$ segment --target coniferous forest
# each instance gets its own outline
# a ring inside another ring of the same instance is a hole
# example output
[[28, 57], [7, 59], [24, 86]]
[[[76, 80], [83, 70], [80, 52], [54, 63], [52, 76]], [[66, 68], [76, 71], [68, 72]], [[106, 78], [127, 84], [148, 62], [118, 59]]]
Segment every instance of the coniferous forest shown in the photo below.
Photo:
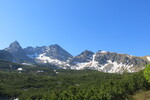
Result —
[[150, 0], [0, 0], [0, 100], [150, 100], [150, 48], [149, 44], [150, 30]]
[[[133, 73], [114, 74], [99, 72], [100, 71], [85, 70], [81, 70], [79, 71], [75, 70], [71, 70], [53, 69], [53, 67], [39, 66], [25, 66], [17, 64], [10, 64], [13, 66], [9, 66], [10, 62], [1, 61], [0, 64], [0, 100], [12, 100], [15, 98], [19, 98], [19, 100], [131, 100], [133, 99], [129, 97], [140, 90], [148, 90], [150, 89], [150, 85], [148, 81], [146, 80], [144, 71]], [[24, 69], [21, 71], [17, 71], [16, 69], [20, 67]]]

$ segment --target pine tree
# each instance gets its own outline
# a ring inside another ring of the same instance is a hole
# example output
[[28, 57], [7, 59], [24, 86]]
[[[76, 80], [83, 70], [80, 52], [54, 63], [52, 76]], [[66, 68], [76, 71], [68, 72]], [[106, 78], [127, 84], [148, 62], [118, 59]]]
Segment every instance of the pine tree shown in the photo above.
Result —
[[144, 70], [144, 76], [149, 83], [150, 81], [150, 64], [148, 64]]

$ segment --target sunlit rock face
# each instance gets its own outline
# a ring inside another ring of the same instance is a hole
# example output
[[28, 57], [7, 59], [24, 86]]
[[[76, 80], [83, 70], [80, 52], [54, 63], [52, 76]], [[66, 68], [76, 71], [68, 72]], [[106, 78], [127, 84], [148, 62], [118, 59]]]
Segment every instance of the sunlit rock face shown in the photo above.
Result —
[[[150, 58], [149, 56], [144, 57], [144, 58], [132, 56], [133, 55], [123, 54], [112, 52], [99, 50], [99, 51], [95, 53], [91, 51], [87, 50], [84, 51], [79, 54], [80, 55], [74, 56], [74, 57], [60, 46], [56, 44], [48, 46], [35, 47], [31, 47], [31, 46], [26, 48], [22, 48], [18, 42], [16, 41], [12, 43], [11, 43], [9, 47], [2, 51], [8, 56], [5, 57], [4, 55], [0, 55], [0, 58], [7, 60], [12, 61], [19, 63], [24, 63], [28, 64], [28, 63], [32, 64], [36, 63], [37, 64], [45, 64], [49, 63], [57, 66], [60, 68], [67, 69], [82, 70], [87, 69], [96, 70], [104, 72], [113, 73], [133, 72], [141, 71], [145, 66], [144, 65], [148, 63]], [[2, 52], [1, 50], [0, 53]]]

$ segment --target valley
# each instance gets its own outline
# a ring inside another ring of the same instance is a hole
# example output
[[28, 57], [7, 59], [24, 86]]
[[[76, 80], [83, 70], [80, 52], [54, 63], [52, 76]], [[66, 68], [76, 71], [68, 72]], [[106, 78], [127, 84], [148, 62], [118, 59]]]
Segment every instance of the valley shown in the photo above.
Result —
[[[9, 100], [13, 100], [13, 98], [17, 98], [20, 100], [128, 100], [135, 93], [140, 90], [149, 90], [150, 84], [148, 83], [143, 75], [143, 71], [142, 71], [135, 73], [127, 73], [121, 74], [109, 73], [105, 73], [97, 71], [91, 70], [72, 70], [56, 69], [58, 70], [49, 67], [39, 66], [29, 66], [31, 67], [21, 65], [17, 67], [21, 67], [25, 70], [24, 71], [20, 71], [5, 69], [2, 71], [0, 71], [0, 96], [4, 98], [9, 98]], [[0, 66], [1, 70], [2, 70], [1, 66], [3, 65]]]
[[137, 96], [133, 96], [139, 91], [149, 91], [150, 83], [146, 79], [143, 73], [145, 68], [149, 62], [148, 58], [148, 56], [142, 58], [129, 55], [105, 51], [99, 51], [95, 53], [91, 51], [87, 50], [84, 51], [80, 54], [74, 57], [66, 51], [61, 48], [60, 46], [56, 45], [52, 45], [48, 47], [44, 46], [45, 47], [35, 47], [37, 48], [29, 47], [23, 49], [18, 42], [14, 42], [9, 46], [10, 47], [0, 51], [0, 95], [0, 99], [7, 100], [133, 100], [133, 99], [137, 100]]

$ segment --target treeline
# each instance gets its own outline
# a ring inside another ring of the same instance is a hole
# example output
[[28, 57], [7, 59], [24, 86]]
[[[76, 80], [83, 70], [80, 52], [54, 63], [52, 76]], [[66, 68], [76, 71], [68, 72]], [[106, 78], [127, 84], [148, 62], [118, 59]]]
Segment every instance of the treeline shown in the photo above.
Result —
[[[138, 72], [140, 73], [136, 73], [129, 75], [124, 75], [122, 79], [117, 79], [113, 77], [115, 79], [111, 79], [106, 81], [101, 82], [99, 85], [95, 85], [93, 84], [92, 88], [91, 86], [87, 86], [85, 82], [86, 88], [81, 88], [81, 87], [77, 85], [78, 86], [73, 86], [69, 87], [65, 90], [63, 90], [60, 92], [54, 91], [42, 93], [42, 92], [32, 94], [29, 98], [29, 100], [123, 100], [128, 99], [129, 94], [130, 95], [133, 95], [136, 91], [140, 90], [144, 90], [148, 89], [150, 85], [147, 82], [143, 76], [143, 72]], [[92, 85], [91, 83], [90, 85]]]
[[84, 70], [85, 71], [64, 70], [57, 70], [58, 74], [44, 74], [30, 73], [4, 72], [0, 71], [0, 95], [1, 97], [5, 97], [12, 98], [17, 97], [21, 100], [124, 100], [128, 98], [128, 96], [134, 94], [136, 91], [149, 89], [150, 85], [146, 80], [144, 76], [143, 75], [143, 71], [137, 72], [139, 73], [127, 74], [128, 73], [120, 74], [112, 74], [104, 73], [96, 71]]

